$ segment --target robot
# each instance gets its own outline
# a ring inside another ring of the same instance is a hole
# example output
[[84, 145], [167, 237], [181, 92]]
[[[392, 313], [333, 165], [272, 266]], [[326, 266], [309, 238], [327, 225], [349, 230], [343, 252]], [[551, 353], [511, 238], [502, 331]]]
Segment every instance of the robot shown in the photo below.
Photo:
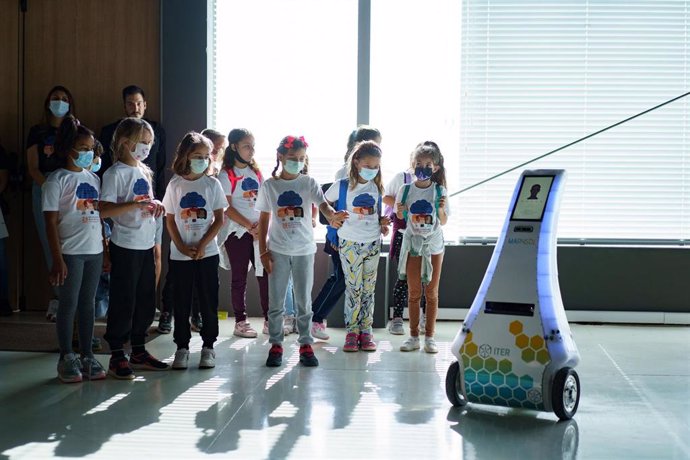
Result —
[[450, 365], [446, 377], [446, 395], [455, 407], [464, 406], [467, 402], [553, 412], [562, 420], [570, 420], [577, 411], [580, 397], [580, 380], [573, 368], [579, 363], [579, 353], [571, 333], [562, 302], [558, 280], [556, 252], [556, 229], [559, 206], [566, 175], [564, 170], [530, 170], [522, 173], [514, 191], [507, 216], [482, 283], [462, 326], [450, 348], [457, 360]]

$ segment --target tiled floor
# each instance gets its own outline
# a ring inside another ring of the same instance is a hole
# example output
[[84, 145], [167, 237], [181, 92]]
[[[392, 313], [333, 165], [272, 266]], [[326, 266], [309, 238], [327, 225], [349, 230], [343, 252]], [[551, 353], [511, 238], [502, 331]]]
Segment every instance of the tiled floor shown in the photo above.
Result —
[[[577, 369], [583, 386], [579, 411], [571, 422], [559, 423], [553, 414], [471, 405], [463, 410], [452, 409], [444, 394], [444, 377], [452, 356], [447, 349], [460, 323], [452, 322], [439, 323], [440, 354], [402, 353], [397, 349], [404, 338], [378, 330], [379, 351], [372, 353], [342, 353], [343, 330], [331, 330], [331, 342], [317, 344], [318, 368], [302, 368], [298, 362], [294, 335], [287, 340], [286, 365], [274, 370], [264, 367], [268, 347], [264, 336], [257, 339], [230, 339], [232, 321], [221, 321], [221, 339], [217, 345], [216, 369], [142, 373], [134, 382], [112, 380], [70, 385], [60, 384], [55, 377], [56, 354], [0, 352], [0, 458], [84, 457], [130, 459], [215, 457], [224, 458], [292, 458], [539, 459], [690, 458], [690, 327], [572, 326], [583, 359]], [[149, 348], [156, 356], [171, 357], [175, 348], [169, 335], [151, 341]], [[197, 361], [200, 341], [196, 336], [192, 359]]]

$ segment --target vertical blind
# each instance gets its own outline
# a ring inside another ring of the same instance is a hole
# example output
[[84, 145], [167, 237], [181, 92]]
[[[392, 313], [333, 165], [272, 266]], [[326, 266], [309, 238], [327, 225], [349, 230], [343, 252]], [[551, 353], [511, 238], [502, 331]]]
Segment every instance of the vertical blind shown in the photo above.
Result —
[[[676, 0], [523, 1], [519, 0], [464, 0], [462, 14], [460, 184], [463, 188], [688, 91], [688, 2]], [[688, 150], [688, 97], [532, 164], [528, 168], [564, 168], [568, 173], [559, 226], [559, 237], [593, 239], [681, 240], [690, 238], [690, 154]], [[520, 171], [516, 171], [453, 198], [451, 204], [460, 215], [459, 237], [496, 237], [506, 213], [509, 198]]]

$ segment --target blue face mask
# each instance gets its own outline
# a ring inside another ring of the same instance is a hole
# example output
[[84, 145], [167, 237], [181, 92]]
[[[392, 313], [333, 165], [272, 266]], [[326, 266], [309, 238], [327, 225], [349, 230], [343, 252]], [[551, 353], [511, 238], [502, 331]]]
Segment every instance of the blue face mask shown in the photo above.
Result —
[[360, 177], [366, 181], [370, 181], [374, 179], [378, 174], [379, 170], [378, 168], [372, 169], [363, 167], [359, 172]]
[[193, 174], [201, 174], [205, 172], [209, 165], [209, 160], [207, 159], [191, 159], [190, 162], [190, 168]]
[[284, 165], [284, 168], [287, 173], [295, 175], [300, 173], [304, 168], [305, 162], [301, 162], [293, 160], [287, 160]]
[[99, 171], [101, 167], [101, 163], [100, 161], [97, 163], [92, 163], [90, 167], [91, 172], [95, 173]]
[[74, 164], [79, 167], [86, 169], [90, 167], [93, 161], [94, 156], [94, 152], [90, 150], [91, 151], [78, 151], [74, 150], [78, 153], [78, 157], [75, 159], [73, 159]]
[[51, 100], [49, 104], [49, 108], [51, 112], [54, 116], [59, 118], [63, 117], [69, 112], [70, 104], [61, 100]]
[[415, 175], [418, 180], [423, 181], [430, 179], [433, 173], [433, 170], [431, 166], [421, 167], [423, 166], [417, 166], [415, 169]]

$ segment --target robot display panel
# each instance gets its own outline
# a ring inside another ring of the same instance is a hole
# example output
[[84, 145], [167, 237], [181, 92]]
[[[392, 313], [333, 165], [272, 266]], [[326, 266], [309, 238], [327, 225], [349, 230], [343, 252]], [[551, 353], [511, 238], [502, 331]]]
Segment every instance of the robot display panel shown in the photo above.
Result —
[[511, 220], [520, 221], [534, 221], [538, 222], [542, 221], [549, 194], [555, 176], [544, 176], [524, 176], [518, 196], [511, 216]]

